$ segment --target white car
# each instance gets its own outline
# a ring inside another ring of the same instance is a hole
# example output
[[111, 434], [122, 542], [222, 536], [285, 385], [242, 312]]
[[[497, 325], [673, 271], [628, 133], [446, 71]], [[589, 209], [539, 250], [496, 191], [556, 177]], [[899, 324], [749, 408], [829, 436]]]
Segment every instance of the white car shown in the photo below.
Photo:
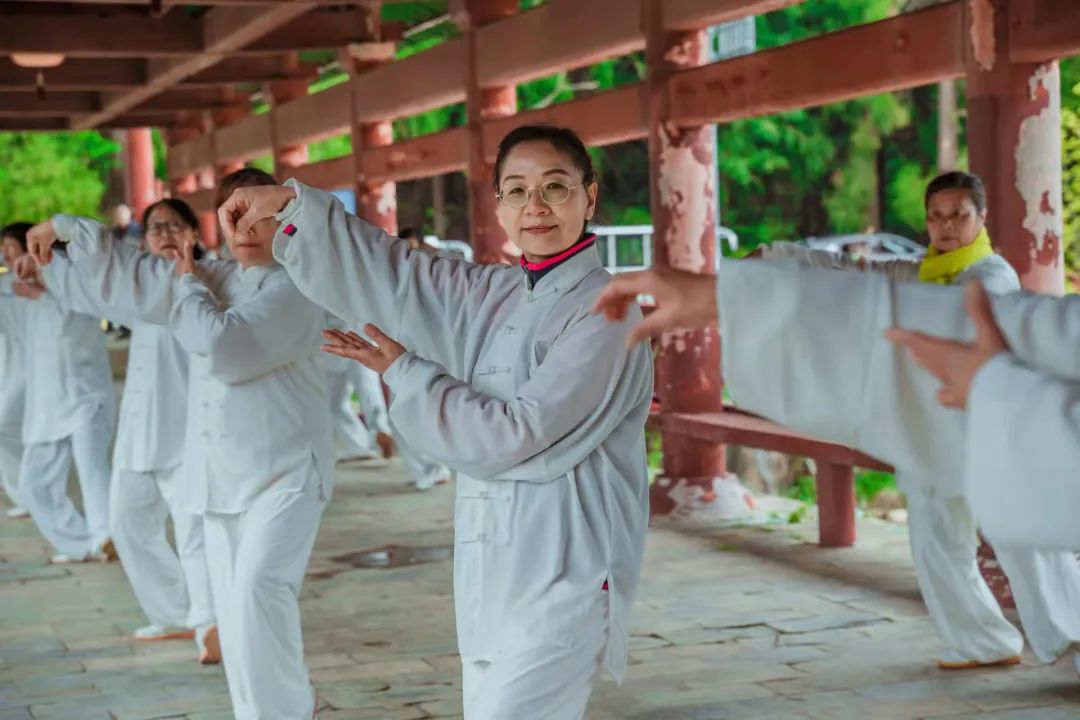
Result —
[[922, 259], [926, 252], [926, 247], [915, 241], [905, 237], [889, 233], [869, 233], [815, 237], [809, 237], [799, 243], [813, 249], [823, 250], [865, 258], [870, 261], [907, 260], [917, 261]]

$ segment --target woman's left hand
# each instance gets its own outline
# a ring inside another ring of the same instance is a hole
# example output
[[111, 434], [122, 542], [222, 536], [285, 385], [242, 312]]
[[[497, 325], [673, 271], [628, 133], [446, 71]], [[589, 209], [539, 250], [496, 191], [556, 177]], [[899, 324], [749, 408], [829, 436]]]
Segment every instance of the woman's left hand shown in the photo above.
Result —
[[388, 336], [373, 324], [366, 324], [363, 331], [374, 340], [375, 344], [369, 342], [355, 332], [339, 330], [325, 330], [321, 333], [327, 342], [322, 347], [322, 351], [354, 360], [382, 375], [402, 354], [406, 352], [406, 348]]
[[942, 406], [965, 410], [971, 385], [978, 372], [986, 362], [998, 354], [1009, 350], [1009, 346], [994, 317], [989, 297], [980, 283], [974, 281], [965, 288], [967, 310], [976, 330], [976, 339], [971, 343], [940, 338], [909, 330], [891, 329], [884, 334], [890, 341], [909, 350], [914, 361], [934, 375], [942, 384], [938, 392], [938, 401]]
[[194, 258], [194, 250], [195, 244], [193, 240], [190, 242], [185, 242], [176, 259], [175, 271], [177, 279], [188, 274], [196, 275], [197, 271], [196, 262]]

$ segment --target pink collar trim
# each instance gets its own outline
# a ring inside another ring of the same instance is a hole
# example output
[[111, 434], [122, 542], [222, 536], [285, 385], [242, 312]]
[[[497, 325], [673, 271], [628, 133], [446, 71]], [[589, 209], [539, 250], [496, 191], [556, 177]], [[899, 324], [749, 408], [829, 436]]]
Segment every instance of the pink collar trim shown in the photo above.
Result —
[[561, 262], [585, 247], [594, 242], [596, 238], [595, 234], [587, 233], [583, 239], [566, 250], [554, 256], [541, 261], [533, 263], [526, 260], [524, 255], [521, 256], [520, 261], [521, 266], [527, 270], [532, 271], [536, 271], [543, 270]]

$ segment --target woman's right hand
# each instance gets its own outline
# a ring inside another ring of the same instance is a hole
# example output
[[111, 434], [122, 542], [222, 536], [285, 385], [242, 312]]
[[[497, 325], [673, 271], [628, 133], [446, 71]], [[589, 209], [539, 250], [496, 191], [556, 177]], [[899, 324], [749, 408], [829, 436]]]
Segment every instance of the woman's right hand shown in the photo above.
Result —
[[238, 187], [218, 210], [220, 224], [228, 237], [246, 236], [258, 221], [273, 217], [282, 210], [296, 195], [294, 190], [287, 186]]
[[29, 255], [41, 265], [48, 265], [52, 258], [52, 246], [58, 237], [51, 219], [33, 226], [27, 233], [27, 248]]

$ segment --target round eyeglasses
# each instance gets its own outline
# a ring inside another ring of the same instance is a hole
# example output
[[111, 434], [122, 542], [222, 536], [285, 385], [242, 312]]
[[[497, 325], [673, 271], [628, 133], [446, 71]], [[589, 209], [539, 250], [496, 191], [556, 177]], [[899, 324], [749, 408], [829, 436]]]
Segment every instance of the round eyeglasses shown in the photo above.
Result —
[[520, 209], [526, 206], [531, 199], [534, 191], [538, 191], [542, 200], [546, 203], [552, 205], [562, 204], [568, 200], [572, 191], [583, 186], [582, 184], [569, 186], [560, 182], [549, 182], [537, 187], [528, 188], [524, 187], [514, 187], [500, 191], [495, 195], [501, 205], [513, 209]]

